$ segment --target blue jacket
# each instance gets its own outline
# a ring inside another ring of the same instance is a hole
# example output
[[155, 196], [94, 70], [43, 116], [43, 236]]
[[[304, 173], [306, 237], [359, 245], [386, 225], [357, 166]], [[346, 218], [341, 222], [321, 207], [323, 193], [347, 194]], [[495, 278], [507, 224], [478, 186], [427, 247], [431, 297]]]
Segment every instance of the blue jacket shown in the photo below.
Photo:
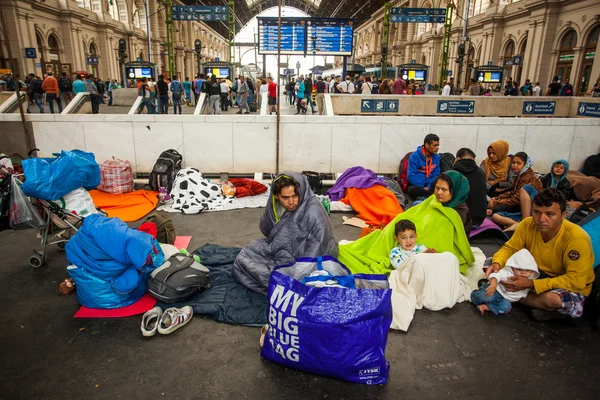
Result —
[[440, 173], [440, 157], [438, 154], [434, 154], [429, 161], [427, 161], [422, 149], [423, 146], [419, 146], [412, 154], [409, 159], [408, 172], [407, 174], [409, 185], [423, 188], [426, 187], [430, 187], [431, 183], [435, 180]]
[[75, 95], [81, 92], [85, 92], [85, 85], [83, 81], [78, 79], [73, 82], [73, 92]]

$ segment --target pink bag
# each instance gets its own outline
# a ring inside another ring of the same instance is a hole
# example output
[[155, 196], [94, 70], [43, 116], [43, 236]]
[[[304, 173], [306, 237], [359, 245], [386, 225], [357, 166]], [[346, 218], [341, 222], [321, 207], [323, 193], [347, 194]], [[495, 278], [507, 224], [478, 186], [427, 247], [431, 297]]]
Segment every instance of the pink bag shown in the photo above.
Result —
[[102, 191], [114, 194], [119, 194], [132, 192], [134, 189], [134, 184], [132, 168], [130, 162], [126, 160], [124, 161], [113, 157], [113, 160], [106, 160], [100, 167], [101, 178], [98, 189]]

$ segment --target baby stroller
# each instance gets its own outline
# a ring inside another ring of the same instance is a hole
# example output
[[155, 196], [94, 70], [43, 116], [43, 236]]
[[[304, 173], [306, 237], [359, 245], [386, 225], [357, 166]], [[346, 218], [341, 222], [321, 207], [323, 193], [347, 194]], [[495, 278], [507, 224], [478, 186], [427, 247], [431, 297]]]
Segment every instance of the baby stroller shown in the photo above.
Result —
[[[56, 245], [60, 250], [64, 250], [67, 243], [73, 235], [77, 232], [79, 227], [82, 225], [84, 218], [75, 214], [65, 210], [55, 203], [39, 199], [32, 199], [32, 203], [38, 206], [42, 211], [45, 218], [45, 226], [39, 230], [38, 234], [41, 238], [41, 242], [42, 248], [41, 252], [34, 249], [34, 254], [29, 259], [29, 264], [36, 269], [42, 266], [46, 263], [47, 246], [51, 245]], [[58, 232], [54, 231], [58, 228]]]
[[[29, 259], [29, 263], [33, 268], [38, 268], [45, 264], [48, 245], [55, 245], [63, 251], [70, 237], [74, 235], [83, 221], [82, 217], [65, 210], [55, 203], [31, 198], [31, 204], [21, 191], [12, 187], [18, 180], [19, 175], [8, 169], [0, 168], [0, 213], [0, 230], [12, 228], [10, 220], [11, 213], [17, 212], [22, 215], [30, 214], [23, 218], [16, 229], [38, 229], [38, 234], [41, 239], [42, 248], [41, 252], [34, 249], [34, 254]], [[20, 202], [10, 198], [17, 195], [21, 197]], [[59, 229], [59, 233], [53, 234], [55, 226]], [[39, 216], [41, 211], [43, 218]], [[11, 209], [12, 204], [15, 209]]]

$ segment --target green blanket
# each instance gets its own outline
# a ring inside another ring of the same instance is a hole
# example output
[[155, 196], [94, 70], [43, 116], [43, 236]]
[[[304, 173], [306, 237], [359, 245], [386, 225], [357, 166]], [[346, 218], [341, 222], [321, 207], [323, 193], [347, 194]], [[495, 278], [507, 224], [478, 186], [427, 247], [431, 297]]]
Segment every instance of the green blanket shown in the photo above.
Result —
[[442, 205], [434, 196], [430, 197], [420, 204], [400, 214], [383, 229], [374, 231], [367, 236], [356, 241], [339, 247], [339, 260], [354, 273], [389, 273], [393, 268], [390, 263], [389, 255], [392, 248], [398, 246], [394, 237], [395, 224], [402, 219], [407, 219], [415, 223], [417, 230], [417, 242], [434, 249], [438, 252], [451, 252], [458, 258], [460, 265], [460, 272], [464, 275], [469, 267], [475, 260], [460, 217], [454, 209]]

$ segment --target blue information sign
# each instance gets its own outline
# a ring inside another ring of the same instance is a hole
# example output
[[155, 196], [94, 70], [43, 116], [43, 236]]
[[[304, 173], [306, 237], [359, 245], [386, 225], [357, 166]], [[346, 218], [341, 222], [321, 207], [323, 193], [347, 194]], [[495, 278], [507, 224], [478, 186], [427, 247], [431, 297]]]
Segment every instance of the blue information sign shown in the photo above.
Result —
[[577, 115], [585, 116], [590, 117], [600, 117], [600, 103], [579, 102], [578, 104], [578, 108]]
[[446, 9], [442, 8], [391, 8], [391, 22], [396, 23], [445, 23], [446, 19]]
[[98, 65], [98, 57], [96, 56], [88, 56], [87, 59], [87, 64], [90, 65]]
[[513, 59], [512, 61], [513, 65], [517, 65], [518, 66], [523, 65], [523, 56], [519, 55], [515, 55], [514, 57], [513, 55]]
[[554, 101], [525, 101], [523, 104], [522, 114], [528, 115], [541, 114], [550, 115], [554, 114], [555, 110], [556, 102]]
[[397, 112], [399, 107], [399, 100], [388, 100], [363, 99], [361, 102], [361, 113], [374, 113], [393, 112]]
[[448, 77], [453, 75], [453, 71], [451, 70], [447, 70], [447, 73], [446, 74]]
[[438, 100], [437, 113], [450, 114], [473, 114], [475, 102], [473, 101], [449, 100]]
[[36, 58], [36, 49], [34, 48], [25, 48], [25, 54], [27, 59], [32, 58], [32, 59]]
[[[292, 17], [282, 18], [281, 25], [281, 54], [302, 55], [310, 54], [317, 55], [351, 55], [353, 42], [353, 19], [339, 19]], [[258, 22], [259, 37], [258, 50], [259, 54], [277, 54], [278, 40], [278, 20], [274, 17], [259, 17]]]
[[313, 18], [307, 21], [307, 34], [308, 52], [314, 55], [351, 55], [353, 42], [353, 21], [351, 20], [317, 18]]
[[228, 21], [228, 7], [224, 6], [172, 6], [172, 19], [175, 21]]

